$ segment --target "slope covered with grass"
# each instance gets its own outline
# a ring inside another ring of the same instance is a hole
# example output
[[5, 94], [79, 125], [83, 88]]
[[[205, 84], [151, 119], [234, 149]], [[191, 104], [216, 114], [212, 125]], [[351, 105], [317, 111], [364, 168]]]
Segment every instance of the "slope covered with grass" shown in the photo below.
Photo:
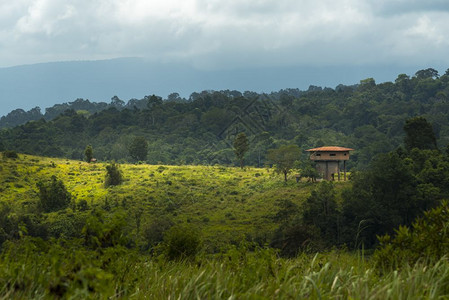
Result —
[[[301, 234], [310, 227], [294, 227], [298, 219], [291, 218], [290, 211], [306, 209], [318, 198], [324, 203], [330, 204], [328, 197], [335, 192], [337, 202], [342, 200], [342, 193], [352, 186], [352, 182], [337, 182], [331, 185], [303, 182], [296, 183], [293, 177], [286, 183], [270, 169], [246, 169], [205, 166], [120, 165], [125, 180], [122, 184], [106, 188], [104, 184], [106, 163], [88, 164], [84, 162], [23, 155], [15, 159], [6, 158], [0, 159], [0, 221], [2, 226], [0, 232], [1, 249], [0, 258], [0, 298], [145, 299], [189, 298], [208, 299], [280, 299], [300, 298], [323, 299], [435, 299], [448, 296], [449, 276], [447, 258], [420, 259], [417, 263], [395, 260], [391, 264], [379, 267], [379, 261], [367, 259], [363, 253], [344, 250], [325, 251], [319, 254], [299, 252], [292, 258], [280, 257], [281, 251], [266, 246], [274, 231], [287, 224]], [[66, 208], [50, 212], [41, 211], [37, 183], [48, 181], [53, 175], [62, 181], [71, 196], [71, 202]], [[175, 250], [177, 245], [188, 246], [199, 241], [189, 249], [196, 250], [195, 255], [169, 257], [170, 251]], [[404, 253], [391, 246], [379, 254]], [[278, 218], [284, 218], [289, 222], [279, 223]]]
[[[176, 224], [181, 223], [200, 228], [206, 245], [214, 251], [230, 242], [237, 242], [247, 239], [258, 239], [264, 242], [276, 226], [271, 217], [278, 211], [277, 204], [279, 200], [289, 200], [299, 205], [308, 197], [315, 185], [307, 182], [298, 183], [292, 178], [286, 183], [272, 169], [248, 168], [243, 169], [217, 166], [174, 166], [121, 164], [120, 168], [123, 173], [124, 181], [121, 185], [105, 188], [104, 183], [106, 163], [89, 164], [84, 162], [71, 160], [19, 155], [19, 159], [5, 159], [1, 160], [0, 177], [1, 201], [9, 204], [19, 211], [35, 211], [39, 200], [36, 185], [39, 181], [45, 181], [54, 175], [64, 183], [72, 198], [72, 205], [65, 210], [52, 214], [79, 214], [78, 203], [85, 202], [90, 209], [97, 207], [105, 208], [122, 207], [131, 215], [136, 215], [128, 223], [131, 231], [137, 232], [156, 219], [166, 218]], [[339, 182], [335, 186], [339, 190], [350, 183]]]

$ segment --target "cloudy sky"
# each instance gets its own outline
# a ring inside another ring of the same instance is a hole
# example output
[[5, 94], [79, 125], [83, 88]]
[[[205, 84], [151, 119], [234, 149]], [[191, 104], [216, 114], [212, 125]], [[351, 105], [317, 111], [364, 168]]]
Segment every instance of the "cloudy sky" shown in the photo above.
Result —
[[449, 0], [208, 0], [0, 0], [0, 67], [56, 61], [104, 59], [122, 57], [143, 57], [151, 61], [184, 63], [204, 70], [229, 69], [244, 67], [257, 67], [303, 65], [321, 66], [395, 64], [400, 65], [449, 66]]

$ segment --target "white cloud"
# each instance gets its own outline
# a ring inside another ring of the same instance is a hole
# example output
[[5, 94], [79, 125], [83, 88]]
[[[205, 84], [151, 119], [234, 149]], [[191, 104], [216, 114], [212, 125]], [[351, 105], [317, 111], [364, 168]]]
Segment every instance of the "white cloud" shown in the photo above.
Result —
[[12, 1], [0, 0], [0, 66], [58, 60], [96, 59], [128, 56], [140, 56], [159, 61], [181, 61], [205, 68], [230, 68], [246, 65], [254, 66], [296, 64], [322, 65], [331, 64], [372, 64], [397, 62], [405, 64], [411, 60], [425, 64], [428, 60], [437, 58], [449, 64], [449, 59], [445, 53], [449, 39], [449, 8], [446, 0], [425, 1], [381, 0], [377, 1], [333, 0], [167, 0], [20, 0]]

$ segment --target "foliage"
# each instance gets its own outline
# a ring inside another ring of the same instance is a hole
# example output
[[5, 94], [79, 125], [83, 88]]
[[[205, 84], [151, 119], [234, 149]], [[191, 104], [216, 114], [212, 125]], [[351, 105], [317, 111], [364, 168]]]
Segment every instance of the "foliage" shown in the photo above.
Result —
[[303, 178], [307, 178], [308, 181], [316, 182], [316, 179], [320, 177], [320, 175], [316, 168], [314, 163], [313, 161], [309, 159], [305, 159], [305, 160], [299, 162], [299, 164], [296, 168], [300, 170], [300, 177]]
[[163, 241], [164, 237], [164, 233], [173, 226], [173, 222], [167, 218], [158, 217], [150, 223], [145, 226], [143, 230], [143, 237], [145, 241], [143, 248], [145, 250], [147, 250], [158, 245]]
[[438, 150], [420, 150], [415, 148], [409, 154], [401, 150], [378, 156], [371, 164], [370, 168], [364, 172], [357, 173], [352, 175], [353, 184], [351, 189], [345, 191], [343, 207], [344, 240], [349, 242], [352, 238], [355, 242], [354, 246], [359, 247], [362, 243], [367, 247], [372, 247], [376, 242], [375, 235], [390, 234], [401, 225], [410, 225], [423, 211], [434, 207], [439, 204], [440, 200], [449, 196], [448, 190], [445, 186], [449, 179], [449, 165], [444, 156]]
[[169, 260], [183, 260], [189, 258], [193, 258], [197, 254], [200, 249], [201, 245], [201, 241], [199, 233], [191, 227], [185, 226], [174, 226], [165, 232], [163, 246], [165, 251], [164, 252], [166, 256]]
[[43, 211], [48, 212], [60, 210], [66, 208], [70, 203], [71, 199], [71, 195], [67, 190], [62, 180], [58, 180], [54, 174], [49, 182], [39, 181], [36, 185], [39, 190], [39, 204]]
[[[209, 165], [214, 164], [233, 165], [232, 141], [224, 141], [225, 134], [242, 131], [238, 126], [243, 125], [252, 144], [245, 156], [245, 164], [260, 167], [267, 165], [267, 150], [291, 143], [305, 149], [320, 145], [340, 145], [356, 149], [348, 162], [347, 168], [366, 169], [375, 154], [391, 152], [402, 144], [404, 139], [403, 127], [406, 120], [420, 115], [433, 125], [438, 146], [445, 147], [448, 143], [449, 121], [447, 117], [449, 110], [449, 78], [447, 74], [438, 77], [432, 69], [417, 71], [414, 76], [400, 74], [394, 82], [377, 83], [371, 78], [361, 80], [360, 84], [352, 86], [339, 85], [335, 89], [312, 86], [307, 90], [287, 89], [261, 95], [253, 92], [223, 91], [206, 91], [193, 93], [189, 99], [181, 99], [175, 95], [165, 100], [155, 96], [146, 96], [141, 99], [131, 99], [125, 104], [118, 98], [112, 99], [111, 103], [95, 103], [82, 99], [45, 109], [45, 115], [36, 110], [30, 114], [23, 112], [1, 117], [0, 126], [11, 127], [0, 132], [0, 138], [3, 148], [23, 153], [79, 159], [83, 159], [83, 152], [87, 144], [92, 144], [97, 159], [104, 161], [137, 161], [129, 155], [128, 147], [133, 139], [130, 134], [144, 137], [148, 142], [148, 162], [154, 164], [198, 164]], [[241, 122], [235, 117], [242, 117]]]
[[147, 157], [148, 151], [148, 143], [145, 138], [146, 137], [140, 136], [134, 138], [129, 146], [129, 153], [133, 160], [138, 161], [145, 161]]
[[424, 216], [417, 219], [410, 227], [400, 226], [395, 232], [395, 236], [386, 235], [379, 237], [380, 244], [374, 255], [374, 260], [377, 265], [390, 268], [400, 266], [406, 264], [413, 264], [420, 260], [436, 262], [448, 253], [449, 249], [449, 234], [448, 230], [449, 226], [449, 203], [445, 200], [441, 205], [429, 211], [425, 212]]
[[[390, 181], [401, 189], [411, 190], [407, 205], [432, 206], [447, 195], [448, 157], [436, 151], [415, 149], [409, 152], [397, 151], [379, 159], [383, 164], [375, 162], [372, 170], [354, 175], [354, 181], [329, 183], [293, 182], [283, 183], [276, 179], [272, 169], [248, 168], [244, 170], [220, 166], [170, 166], [121, 164], [129, 179], [125, 184], [109, 189], [102, 188], [104, 163], [92, 164], [78, 161], [21, 155], [21, 160], [3, 160], [0, 170], [2, 201], [0, 205], [0, 237], [3, 241], [0, 257], [0, 298], [255, 298], [365, 298], [396, 299], [402, 298], [415, 299], [444, 297], [448, 292], [447, 286], [449, 263], [444, 257], [437, 261], [400, 262], [399, 268], [379, 270], [359, 253], [337, 251], [307, 254], [329, 248], [323, 236], [334, 230], [335, 216], [341, 204], [344, 212], [337, 216], [343, 243], [356, 239], [353, 220], [346, 218], [348, 201], [361, 212], [384, 208], [388, 203], [372, 206], [379, 199], [370, 192], [384, 193]], [[48, 213], [35, 213], [35, 182], [56, 174], [78, 200], [69, 209]], [[441, 213], [439, 227], [428, 221], [419, 237], [425, 240], [425, 230], [435, 235], [434, 241], [444, 235], [445, 215]], [[178, 243], [195, 250], [194, 259], [182, 259], [189, 251], [173, 251], [181, 256], [170, 261], [169, 248]], [[358, 240], [369, 238], [363, 222]], [[402, 213], [400, 202], [390, 207], [394, 213]], [[406, 174], [394, 182], [395, 168]], [[142, 221], [142, 231], [138, 230], [137, 214]], [[83, 211], [75, 205], [86, 200]], [[445, 252], [445, 243], [434, 242]], [[403, 191], [387, 199], [395, 200]], [[277, 249], [261, 247], [269, 243]], [[192, 240], [184, 239], [193, 232]]]
[[287, 181], [287, 176], [291, 171], [295, 165], [295, 163], [299, 158], [301, 154], [299, 147], [296, 145], [286, 145], [281, 147], [277, 149], [269, 149], [267, 156], [270, 161], [275, 164], [276, 172], [284, 174], [284, 180]]
[[2, 155], [4, 159], [11, 158], [11, 159], [15, 159], [19, 158], [18, 154], [14, 151], [8, 150], [7, 151], [3, 151]]
[[93, 210], [87, 219], [85, 225], [82, 230], [84, 245], [92, 249], [111, 247], [119, 245], [127, 246], [128, 240], [127, 236], [125, 233], [126, 223], [125, 213], [119, 210], [114, 212], [111, 214], [107, 214], [99, 210]]
[[123, 177], [122, 172], [119, 167], [115, 162], [112, 162], [112, 163], [106, 166], [105, 185], [105, 187], [113, 186], [121, 184], [123, 181]]
[[339, 236], [340, 236], [338, 220], [340, 214], [336, 200], [336, 193], [332, 182], [324, 181], [319, 183], [317, 187], [306, 200], [303, 204], [303, 223], [307, 225], [316, 227], [319, 231], [321, 239], [325, 245], [330, 246], [339, 244]]
[[93, 149], [91, 145], [87, 145], [89, 146], [86, 146], [84, 153], [85, 158], [86, 162], [90, 163], [92, 161], [93, 157]]
[[252, 250], [247, 246], [230, 247], [227, 251], [213, 257], [199, 257], [197, 262], [169, 262], [141, 255], [121, 247], [110, 248], [99, 251], [80, 248], [78, 244], [61, 241], [56, 243], [26, 239], [8, 244], [0, 257], [0, 296], [4, 298], [24, 299], [37, 298], [71, 298], [78, 299], [117, 298], [188, 299], [235, 298], [244, 299], [277, 297], [281, 299], [287, 298], [338, 299], [419, 299], [444, 298], [448, 292], [447, 286], [449, 263], [447, 259], [443, 259], [432, 265], [421, 264], [405, 265], [399, 270], [387, 271], [380, 275], [372, 266], [357, 255], [336, 251], [327, 253], [310, 255], [302, 254], [292, 259], [279, 258], [273, 249], [256, 248]]
[[404, 126], [404, 130], [406, 134], [406, 136], [404, 140], [405, 146], [408, 150], [412, 150], [413, 148], [424, 149], [437, 149], [437, 144], [435, 135], [431, 124], [423, 117], [415, 117], [407, 120]]
[[234, 148], [234, 152], [236, 156], [240, 163], [240, 167], [243, 168], [243, 160], [244, 156], [249, 149], [249, 144], [248, 139], [245, 133], [241, 132], [243, 133], [239, 133], [235, 139], [233, 144]]

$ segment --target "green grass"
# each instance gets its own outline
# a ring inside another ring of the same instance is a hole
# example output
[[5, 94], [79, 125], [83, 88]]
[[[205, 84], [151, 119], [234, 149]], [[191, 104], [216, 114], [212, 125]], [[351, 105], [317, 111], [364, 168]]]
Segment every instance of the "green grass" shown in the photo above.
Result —
[[[140, 234], [155, 220], [166, 217], [174, 224], [188, 225], [201, 230], [203, 249], [197, 256], [184, 261], [168, 261], [157, 246], [152, 254], [138, 247], [108, 246], [92, 249], [83, 238], [40, 240], [26, 235], [26, 228], [4, 244], [0, 256], [0, 299], [119, 299], [372, 299], [446, 299], [449, 294], [449, 261], [445, 256], [435, 263], [420, 261], [413, 265], [405, 263], [398, 270], [375, 267], [362, 255], [345, 251], [334, 251], [316, 254], [299, 254], [295, 259], [280, 258], [275, 250], [258, 246], [248, 241], [258, 239], [259, 245], [277, 226], [270, 217], [277, 212], [276, 200], [289, 200], [301, 205], [317, 184], [306, 182], [295, 183], [293, 175], [287, 183], [269, 169], [248, 168], [244, 169], [215, 166], [169, 166], [121, 164], [125, 179], [122, 185], [104, 188], [105, 163], [89, 164], [77, 161], [21, 155], [18, 159], [0, 159], [0, 200], [13, 208], [6, 218], [17, 218], [19, 214], [35, 214], [38, 200], [36, 183], [55, 175], [64, 182], [75, 202], [86, 200], [90, 209], [80, 212], [75, 206], [53, 213], [38, 215], [50, 230], [66, 232], [73, 226], [80, 226], [93, 212], [92, 208], [102, 208], [103, 217], [97, 220], [106, 236], [118, 215], [114, 215], [115, 208], [125, 207], [116, 211], [126, 215], [127, 234], [138, 237], [137, 216], [141, 211], [142, 223]], [[336, 182], [335, 187], [338, 199], [343, 188], [350, 186], [351, 182]]]
[[321, 254], [309, 255], [303, 254], [293, 259], [279, 258], [273, 249], [258, 249], [249, 252], [246, 247], [231, 247], [225, 252], [212, 256], [200, 256], [193, 260], [170, 262], [160, 258], [143, 255], [133, 251], [118, 247], [105, 249], [100, 253], [64, 243], [45, 244], [23, 240], [9, 245], [8, 250], [3, 253], [0, 259], [0, 297], [21, 299], [62, 297], [73, 299], [97, 298], [102, 299], [248, 299], [425, 299], [446, 299], [449, 292], [449, 261], [446, 257], [431, 265], [420, 263], [410, 266], [406, 265], [400, 270], [383, 271], [375, 269], [359, 255], [336, 251]]
[[[309, 195], [317, 184], [305, 182], [296, 183], [293, 174], [288, 182], [284, 183], [281, 176], [274, 173], [273, 169], [254, 168], [250, 167], [244, 169], [218, 166], [173, 166], [120, 164], [125, 180], [120, 186], [104, 188], [105, 169], [106, 163], [89, 164], [85, 162], [32, 156], [20, 154], [19, 159], [1, 160], [0, 177], [1, 201], [15, 205], [20, 211], [28, 207], [32, 211], [38, 200], [36, 184], [39, 180], [47, 180], [54, 174], [63, 181], [76, 203], [85, 199], [90, 207], [103, 205], [106, 201], [110, 204], [126, 205], [129, 210], [143, 210], [142, 223], [144, 227], [156, 217], [164, 216], [178, 223], [187, 223], [200, 228], [208, 251], [217, 251], [229, 243], [238, 243], [243, 240], [262, 237], [274, 230], [276, 226], [269, 217], [277, 212], [276, 201], [286, 198], [300, 205]], [[335, 184], [338, 191], [351, 183], [339, 182]]]

